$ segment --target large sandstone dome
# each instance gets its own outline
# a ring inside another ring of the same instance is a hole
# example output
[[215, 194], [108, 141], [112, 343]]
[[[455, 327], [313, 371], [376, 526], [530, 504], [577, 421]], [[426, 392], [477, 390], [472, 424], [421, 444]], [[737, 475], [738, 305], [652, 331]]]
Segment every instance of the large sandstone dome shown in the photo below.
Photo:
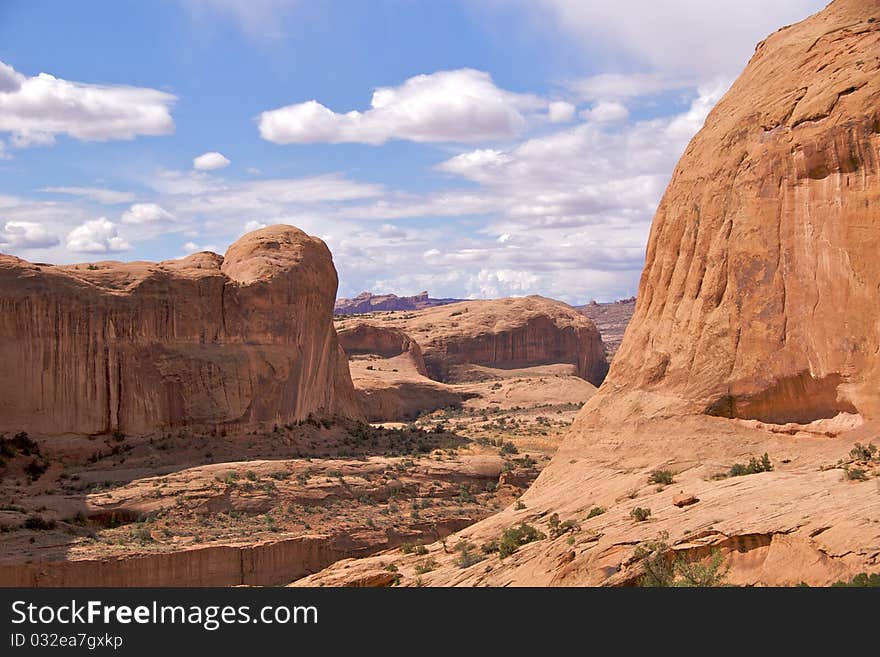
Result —
[[[395, 560], [402, 581], [424, 585], [622, 585], [638, 583], [645, 567], [635, 548], [646, 541], [666, 545], [664, 559], [706, 560], [714, 550], [723, 557], [728, 583], [742, 585], [827, 585], [862, 572], [877, 572], [880, 543], [880, 459], [867, 455], [880, 430], [880, 263], [876, 257], [880, 233], [880, 0], [836, 0], [820, 13], [777, 32], [759, 44], [747, 68], [708, 117], [677, 166], [653, 222], [635, 313], [602, 387], [585, 406], [553, 459], [516, 506], [460, 532], [456, 538], [480, 545], [497, 539], [508, 529], [526, 521], [547, 534], [503, 559], [459, 569], [440, 545], [428, 551], [441, 565], [418, 579], [415, 558]], [[355, 573], [352, 563], [303, 580], [307, 583], [345, 583]], [[575, 523], [570, 535], [555, 535], [547, 519]], [[766, 454], [771, 468], [739, 466]], [[361, 574], [379, 562], [357, 564]]]
[[657, 392], [667, 397], [661, 405], [683, 411], [777, 422], [808, 422], [845, 412], [873, 418], [880, 415], [880, 323], [880, 264], [876, 255], [880, 228], [880, 4], [874, 0], [838, 0], [822, 13], [798, 25], [781, 29], [758, 45], [749, 66], [714, 109], [679, 161], [653, 223], [635, 314], [612, 369], [604, 400], [630, 392]]
[[331, 321], [338, 278], [327, 245], [292, 226], [277, 225], [249, 233], [230, 246], [225, 257], [203, 252], [180, 260], [160, 262], [109, 262], [64, 266], [35, 265], [11, 256], [0, 255], [0, 355], [5, 371], [16, 374], [0, 378], [0, 430], [24, 430], [40, 433], [140, 432], [189, 424], [210, 425], [292, 421], [314, 412], [360, 416], [347, 366]]

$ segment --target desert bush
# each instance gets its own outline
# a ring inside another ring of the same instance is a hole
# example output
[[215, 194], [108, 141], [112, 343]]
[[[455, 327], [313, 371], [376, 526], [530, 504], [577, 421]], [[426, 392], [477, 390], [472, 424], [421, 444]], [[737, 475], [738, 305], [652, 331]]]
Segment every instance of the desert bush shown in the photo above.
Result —
[[880, 573], [874, 573], [870, 574], [863, 572], [856, 575], [848, 582], [840, 580], [835, 582], [830, 586], [834, 587], [880, 587]]
[[729, 472], [729, 476], [733, 477], [773, 471], [773, 467], [767, 453], [766, 453], [759, 459], [752, 457], [747, 465], [736, 463], [732, 466]]
[[631, 516], [638, 522], [644, 522], [651, 516], [651, 512], [650, 508], [635, 507], [631, 512]]
[[579, 531], [580, 529], [579, 525], [573, 520], [560, 521], [558, 513], [553, 513], [548, 520], [551, 538], [555, 539], [568, 533]]
[[519, 526], [509, 528], [503, 532], [498, 542], [499, 556], [502, 559], [516, 552], [522, 546], [531, 542], [547, 538], [544, 534], [532, 526], [522, 522]]
[[510, 455], [518, 453], [518, 449], [514, 443], [510, 441], [506, 441], [501, 445], [500, 454], [503, 455]]
[[56, 522], [50, 519], [48, 520], [37, 514], [30, 514], [25, 520], [23, 524], [23, 528], [34, 530], [51, 530], [55, 528]]
[[659, 469], [654, 471], [650, 474], [648, 482], [652, 484], [663, 485], [671, 485], [674, 481], [673, 473], [669, 470], [661, 470]]
[[437, 566], [437, 562], [433, 558], [429, 558], [415, 566], [415, 574], [420, 575], [425, 574], [434, 570]]
[[701, 561], [687, 561], [679, 557], [673, 557], [668, 542], [668, 534], [664, 531], [657, 540], [645, 542], [636, 548], [634, 555], [641, 563], [644, 573], [639, 580], [639, 586], [648, 587], [716, 587], [724, 585], [729, 568], [721, 568], [724, 564], [723, 556], [716, 550], [707, 562]]
[[519, 499], [518, 498], [515, 504], [515, 510], [524, 510], [527, 506]]
[[601, 515], [605, 513], [607, 509], [604, 507], [597, 506], [590, 509], [586, 519], [590, 519], [597, 516]]
[[868, 461], [873, 459], [877, 455], [878, 449], [872, 442], [867, 445], [863, 445], [857, 442], [851, 450], [850, 452], [850, 456], [853, 460], [860, 461]]
[[45, 473], [49, 466], [48, 461], [42, 458], [34, 458], [25, 468], [25, 472], [32, 481], [36, 481]]
[[845, 476], [847, 480], [858, 481], [862, 481], [867, 480], [867, 471], [863, 468], [848, 466], [844, 468]]

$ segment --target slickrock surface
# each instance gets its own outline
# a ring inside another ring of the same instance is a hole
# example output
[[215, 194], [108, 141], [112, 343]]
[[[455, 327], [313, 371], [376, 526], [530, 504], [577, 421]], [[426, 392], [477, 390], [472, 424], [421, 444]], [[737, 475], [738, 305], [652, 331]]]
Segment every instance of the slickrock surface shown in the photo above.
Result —
[[160, 262], [106, 262], [66, 266], [35, 265], [11, 256], [0, 256], [0, 359], [10, 376], [0, 377], [0, 430], [15, 431], [23, 429], [35, 434], [137, 432], [187, 425], [214, 425], [293, 421], [314, 412], [360, 416], [344, 355], [337, 341], [331, 318], [338, 278], [326, 244], [293, 227], [278, 225], [251, 232], [229, 247], [225, 257], [203, 252], [180, 260]]
[[337, 315], [363, 314], [381, 311], [420, 310], [426, 308], [455, 302], [460, 300], [446, 298], [438, 299], [429, 297], [426, 290], [417, 295], [400, 297], [394, 294], [374, 295], [369, 292], [364, 292], [352, 299], [341, 298], [336, 301], [334, 310]]
[[[880, 270], [876, 256], [880, 217], [880, 0], [836, 0], [816, 16], [776, 32], [759, 45], [747, 68], [709, 116], [677, 167], [653, 223], [635, 314], [604, 385], [581, 412], [556, 456], [523, 498], [524, 509], [512, 507], [451, 537], [490, 550], [505, 530], [526, 521], [544, 534], [501, 560], [497, 552], [463, 569], [437, 544], [429, 552], [442, 565], [418, 580], [421, 585], [622, 585], [638, 583], [645, 567], [635, 551], [642, 542], [664, 542], [670, 559], [704, 560], [716, 549], [730, 569], [726, 582], [743, 585], [823, 585], [880, 569], [880, 458], [853, 444], [876, 442], [880, 423], [880, 334], [878, 330]], [[375, 570], [388, 553], [325, 571], [302, 582], [337, 584]], [[394, 558], [404, 585], [417, 582], [411, 558]], [[746, 465], [766, 453], [773, 470], [733, 476], [762, 469]], [[666, 486], [651, 480], [654, 470], [668, 471], [674, 482]], [[554, 538], [552, 514], [571, 527]], [[673, 502], [684, 493], [700, 500], [679, 509]]]

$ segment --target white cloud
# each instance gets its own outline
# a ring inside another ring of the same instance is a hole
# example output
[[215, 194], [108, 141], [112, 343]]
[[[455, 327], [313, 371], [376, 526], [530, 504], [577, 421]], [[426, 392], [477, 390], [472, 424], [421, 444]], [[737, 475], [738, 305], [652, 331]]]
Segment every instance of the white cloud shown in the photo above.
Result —
[[529, 19], [539, 14], [541, 21], [530, 21], [530, 26], [552, 23], [589, 57], [600, 54], [631, 70], [663, 71], [668, 75], [680, 75], [704, 81], [720, 76], [729, 77], [741, 70], [752, 53], [756, 43], [783, 25], [798, 21], [823, 8], [828, 0], [742, 0], [720, 3], [701, 0], [631, 0], [627, 2], [602, 2], [586, 0], [539, 0], [539, 2], [520, 3]]
[[581, 111], [581, 118], [598, 123], [617, 123], [628, 120], [629, 112], [626, 106], [619, 102], [615, 101], [601, 101], [588, 110]]
[[230, 160], [222, 154], [218, 152], [207, 152], [193, 159], [193, 168], [199, 171], [209, 171], [224, 168], [230, 164]]
[[125, 224], [149, 224], [173, 220], [173, 215], [156, 203], [137, 203], [130, 206], [130, 208], [124, 212], [121, 218], [121, 222]]
[[244, 226], [244, 233], [248, 233], [267, 227], [267, 224], [254, 220], [252, 220], [247, 222]]
[[7, 90], [0, 93], [0, 132], [11, 132], [13, 145], [20, 147], [37, 144], [52, 144], [59, 133], [84, 141], [99, 141], [119, 139], [132, 139], [140, 135], [163, 135], [172, 133], [175, 127], [169, 109], [176, 99], [173, 95], [153, 89], [118, 85], [100, 85], [68, 81], [43, 73], [33, 77], [28, 77], [14, 71], [11, 67], [0, 62], [0, 85]]
[[564, 101], [557, 101], [555, 102], [551, 102], [548, 106], [548, 120], [552, 123], [563, 123], [571, 121], [574, 117], [576, 107], [571, 103]]
[[518, 135], [526, 125], [525, 112], [547, 106], [546, 102], [530, 96], [508, 92], [496, 86], [488, 73], [470, 69], [460, 69], [412, 77], [399, 86], [379, 88], [374, 91], [370, 109], [339, 114], [313, 100], [261, 113], [258, 119], [260, 134], [264, 139], [279, 144], [324, 142], [329, 143], [357, 142], [378, 145], [392, 139], [400, 139], [418, 142], [475, 142], [507, 139]]
[[101, 188], [83, 187], [47, 187], [40, 190], [41, 191], [51, 193], [69, 195], [80, 197], [102, 204], [110, 205], [122, 203], [131, 202], [136, 197], [133, 193]]
[[95, 220], [88, 221], [71, 231], [67, 239], [67, 248], [72, 251], [84, 253], [91, 253], [95, 254], [119, 252], [131, 249], [131, 245], [123, 238], [118, 235], [116, 224], [102, 217]]
[[647, 73], [641, 72], [623, 74], [619, 73], [605, 73], [577, 80], [570, 81], [567, 86], [585, 101], [612, 100], [624, 100], [640, 96], [647, 96], [669, 91], [681, 90], [697, 86], [696, 78], [657, 72]]
[[30, 249], [47, 248], [57, 245], [60, 241], [57, 236], [38, 223], [23, 221], [7, 221], [0, 231], [0, 247], [11, 249]]

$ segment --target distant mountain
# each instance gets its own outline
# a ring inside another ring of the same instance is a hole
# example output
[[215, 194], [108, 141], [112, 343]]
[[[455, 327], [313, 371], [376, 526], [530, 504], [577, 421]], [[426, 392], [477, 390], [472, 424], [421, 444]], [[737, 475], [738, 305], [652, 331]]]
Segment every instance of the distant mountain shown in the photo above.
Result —
[[417, 295], [402, 297], [393, 294], [375, 295], [369, 292], [364, 292], [352, 299], [341, 298], [336, 301], [334, 312], [338, 315], [361, 314], [380, 311], [418, 310], [453, 303], [463, 300], [451, 298], [430, 298], [426, 290]]
[[620, 345], [625, 331], [634, 311], [636, 298], [631, 298], [605, 303], [592, 302], [582, 306], [576, 306], [576, 309], [591, 319], [595, 324], [601, 335], [609, 357], [613, 357]]

